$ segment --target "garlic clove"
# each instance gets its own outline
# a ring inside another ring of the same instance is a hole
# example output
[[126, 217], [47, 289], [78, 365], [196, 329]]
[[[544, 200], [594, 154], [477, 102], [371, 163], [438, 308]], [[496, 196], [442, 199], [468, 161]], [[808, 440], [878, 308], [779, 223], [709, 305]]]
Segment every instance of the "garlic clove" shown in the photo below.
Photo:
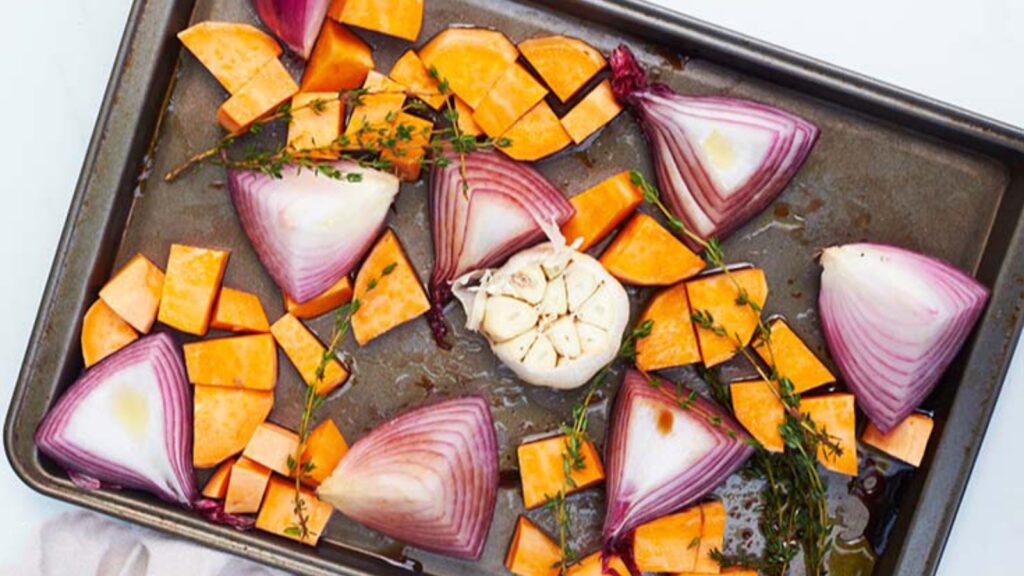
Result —
[[566, 287], [564, 277], [560, 276], [547, 283], [545, 294], [540, 304], [540, 314], [544, 316], [552, 316], [559, 317], [565, 315], [568, 310]]
[[614, 321], [616, 312], [613, 308], [613, 300], [611, 296], [611, 291], [607, 284], [602, 284], [592, 296], [578, 309], [577, 317], [582, 321], [606, 330], [610, 328]]
[[534, 264], [523, 268], [513, 273], [509, 282], [511, 290], [511, 295], [534, 305], [540, 303], [543, 299], [545, 295], [548, 282], [544, 272], [539, 264]]
[[583, 322], [576, 322], [575, 328], [578, 336], [582, 353], [586, 355], [597, 353], [605, 349], [610, 338], [608, 332], [594, 325]]
[[576, 311], [592, 296], [597, 289], [600, 281], [597, 275], [588, 266], [574, 262], [568, 266], [563, 275], [566, 283], [568, 307], [570, 311]]
[[530, 330], [538, 323], [539, 316], [533, 306], [521, 300], [506, 296], [494, 296], [487, 300], [481, 328], [493, 342], [500, 343], [505, 342]]
[[494, 345], [493, 350], [495, 354], [502, 358], [507, 358], [517, 362], [522, 362], [540, 333], [536, 330], [531, 330], [502, 343]]
[[548, 338], [542, 334], [539, 334], [528, 352], [522, 361], [525, 366], [531, 369], [538, 370], [548, 370], [556, 367], [558, 358], [558, 355], [554, 347]]
[[545, 334], [552, 343], [555, 349], [559, 355], [573, 359], [579, 357], [582, 351], [574, 320], [571, 316], [564, 316], [555, 322], [546, 330]]

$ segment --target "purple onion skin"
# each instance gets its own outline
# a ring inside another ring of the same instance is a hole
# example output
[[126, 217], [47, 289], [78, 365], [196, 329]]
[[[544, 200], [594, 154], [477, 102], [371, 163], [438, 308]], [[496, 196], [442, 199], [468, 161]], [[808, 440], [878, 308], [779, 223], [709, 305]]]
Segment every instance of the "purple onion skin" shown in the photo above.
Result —
[[[648, 383], [648, 379], [635, 370], [629, 370], [615, 401], [606, 448], [606, 487], [608, 502], [602, 538], [604, 555], [618, 554], [629, 567], [634, 568], [631, 533], [640, 525], [674, 512], [698, 501], [738, 470], [754, 452], [744, 429], [727, 414], [711, 402], [699, 396], [685, 409], [679, 407], [681, 400], [689, 397], [690, 391], [681, 385], [678, 390], [674, 384], [663, 379], [661, 386], [655, 388]], [[715, 447], [689, 468], [647, 494], [630, 493], [624, 482], [630, 472], [625, 469], [627, 436], [631, 412], [637, 400], [650, 399], [676, 414], [683, 410], [695, 417], [686, 421], [703, 426], [716, 439]], [[721, 423], [717, 425], [711, 424], [711, 419]]]
[[[140, 339], [109, 356], [89, 369], [71, 385], [45, 416], [35, 434], [35, 442], [40, 451], [54, 460], [69, 473], [76, 485], [90, 489], [103, 487], [108, 489], [131, 488], [149, 492], [168, 502], [188, 508], [192, 507], [199, 497], [192, 465], [192, 395], [180, 349], [173, 336], [166, 332], [157, 332]], [[164, 402], [165, 442], [176, 484], [173, 489], [163, 485], [135, 471], [84, 452], [63, 438], [62, 432], [80, 402], [122, 368], [141, 362], [151, 362], [158, 373], [161, 398]]]
[[304, 60], [308, 60], [332, 0], [252, 0], [252, 5], [266, 27], [293, 52]]

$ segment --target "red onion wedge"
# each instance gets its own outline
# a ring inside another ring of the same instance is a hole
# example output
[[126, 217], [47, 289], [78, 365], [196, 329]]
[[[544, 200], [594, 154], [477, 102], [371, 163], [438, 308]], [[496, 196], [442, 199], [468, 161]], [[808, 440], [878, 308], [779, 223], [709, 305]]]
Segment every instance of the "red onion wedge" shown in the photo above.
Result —
[[748, 436], [739, 425], [710, 402], [696, 395], [690, 403], [690, 391], [660, 378], [656, 388], [639, 371], [629, 370], [615, 401], [606, 449], [607, 508], [602, 537], [606, 557], [616, 552], [628, 560], [632, 558], [627, 536], [639, 525], [673, 512], [702, 498], [741, 466], [754, 453]]
[[513, 254], [544, 239], [544, 227], [558, 228], [575, 214], [575, 209], [562, 193], [541, 174], [529, 165], [517, 162], [496, 151], [480, 151], [467, 154], [443, 167], [433, 167], [431, 174], [430, 209], [435, 261], [430, 281], [430, 290], [432, 303], [431, 324], [438, 342], [442, 343], [446, 330], [443, 320], [443, 307], [451, 297], [451, 281], [465, 273], [499, 264]]
[[150, 492], [166, 501], [190, 508], [199, 497], [194, 478], [191, 456], [192, 448], [192, 417], [191, 392], [179, 346], [168, 333], [155, 333], [138, 340], [98, 363], [74, 382], [46, 415], [35, 434], [35, 441], [39, 450], [56, 461], [80, 486], [95, 488], [102, 486], [133, 488]]
[[468, 397], [422, 407], [401, 415], [375, 429], [355, 443], [332, 474], [318, 489], [319, 496], [350, 518], [385, 535], [423, 549], [459, 558], [477, 559], [481, 554], [493, 516], [499, 479], [496, 435], [487, 403], [479, 397]]
[[296, 54], [304, 60], [308, 59], [324, 22], [331, 0], [252, 0], [253, 7], [266, 27]]
[[768, 205], [786, 186], [804, 163], [819, 134], [818, 128], [805, 120], [782, 110], [752, 101], [731, 98], [682, 96], [663, 83], [651, 84], [628, 47], [621, 45], [611, 53], [612, 85], [617, 99], [629, 107], [639, 122], [650, 144], [659, 185], [670, 210], [698, 235], [706, 239], [713, 236], [723, 239]]
[[882, 244], [860, 243], [827, 248], [821, 255], [822, 272], [819, 308], [823, 330], [831, 353], [847, 384], [856, 396], [859, 405], [880, 431], [887, 432], [912, 413], [936, 386], [941, 376], [962, 346], [981, 313], [988, 298], [988, 289], [963, 272], [939, 260], [897, 247]]
[[303, 303], [323, 292], [349, 273], [363, 257], [383, 227], [390, 206], [399, 189], [399, 180], [390, 174], [362, 167], [353, 162], [342, 161], [332, 164], [345, 175], [359, 175], [357, 182], [345, 177], [337, 179], [317, 174], [310, 170], [286, 169], [280, 178], [253, 171], [229, 170], [229, 185], [233, 201], [241, 223], [262, 263], [283, 291], [295, 301]]

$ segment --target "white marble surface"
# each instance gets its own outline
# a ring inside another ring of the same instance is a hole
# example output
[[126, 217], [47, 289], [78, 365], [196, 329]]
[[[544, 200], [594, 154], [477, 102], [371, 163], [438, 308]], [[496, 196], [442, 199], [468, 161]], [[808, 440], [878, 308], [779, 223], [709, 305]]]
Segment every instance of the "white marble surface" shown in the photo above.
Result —
[[[49, 0], [45, 2], [5, 2], [5, 17], [10, 24], [0, 36], [0, 59], [8, 87], [0, 92], [0, 109], [7, 111], [0, 146], [0, 195], [9, 205], [0, 212], [0, 260], [6, 268], [0, 279], [0, 412], [5, 412], [42, 291], [128, 11], [130, 0]], [[1016, 30], [1024, 18], [1024, 4], [1016, 0], [903, 0], [863, 0], [854, 3], [822, 2], [815, 0], [656, 0], [662, 4], [1017, 125], [1024, 125], [1024, 74], [1020, 73], [1017, 57], [1024, 52], [1024, 36]], [[1024, 535], [1024, 483], [1017, 481], [1024, 472], [1024, 462], [1019, 456], [1019, 439], [1024, 433], [1024, 420], [1013, 417], [1024, 412], [1024, 368], [1018, 360], [1005, 387], [940, 571], [943, 576], [1005, 574], [1005, 567], [1019, 564], [1016, 547]], [[3, 568], [21, 564], [40, 525], [68, 507], [31, 492], [19, 482], [5, 462], [0, 463], [0, 573], [12, 573]]]

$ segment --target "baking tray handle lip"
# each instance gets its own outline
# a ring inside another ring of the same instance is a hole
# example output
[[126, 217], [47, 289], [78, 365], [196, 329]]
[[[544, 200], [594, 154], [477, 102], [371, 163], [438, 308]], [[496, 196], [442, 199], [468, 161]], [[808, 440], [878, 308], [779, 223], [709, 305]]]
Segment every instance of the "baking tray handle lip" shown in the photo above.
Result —
[[854, 90], [860, 98], [873, 104], [898, 108], [906, 112], [911, 108], [918, 108], [930, 119], [953, 124], [957, 129], [970, 131], [974, 136], [989, 140], [996, 139], [1000, 144], [1024, 154], [1024, 128], [855, 71], [701, 19], [681, 11], [654, 4], [646, 0], [539, 0], [544, 4], [557, 7], [564, 3], [595, 7], [608, 14], [628, 14], [643, 21], [645, 25], [658, 27], [677, 26], [690, 30], [688, 35], [698, 37], [724, 54], [738, 56], [742, 59], [784, 68], [784, 72], [800, 80], [827, 85], [831, 90], [847, 84], [844, 91]]
[[132, 51], [132, 41], [136, 34], [147, 0], [133, 0], [111, 70], [97, 118], [68, 209], [60, 238], [50, 268], [49, 275], [40, 300], [41, 306], [32, 327], [5, 419], [3, 438], [5, 455], [18, 477], [32, 489], [50, 496], [56, 496], [56, 488], [41, 480], [31, 473], [14, 449], [14, 439], [17, 418], [20, 413], [44, 328], [50, 316], [54, 294], [69, 247], [81, 213], [83, 199], [109, 119], [114, 96], [119, 87]]

